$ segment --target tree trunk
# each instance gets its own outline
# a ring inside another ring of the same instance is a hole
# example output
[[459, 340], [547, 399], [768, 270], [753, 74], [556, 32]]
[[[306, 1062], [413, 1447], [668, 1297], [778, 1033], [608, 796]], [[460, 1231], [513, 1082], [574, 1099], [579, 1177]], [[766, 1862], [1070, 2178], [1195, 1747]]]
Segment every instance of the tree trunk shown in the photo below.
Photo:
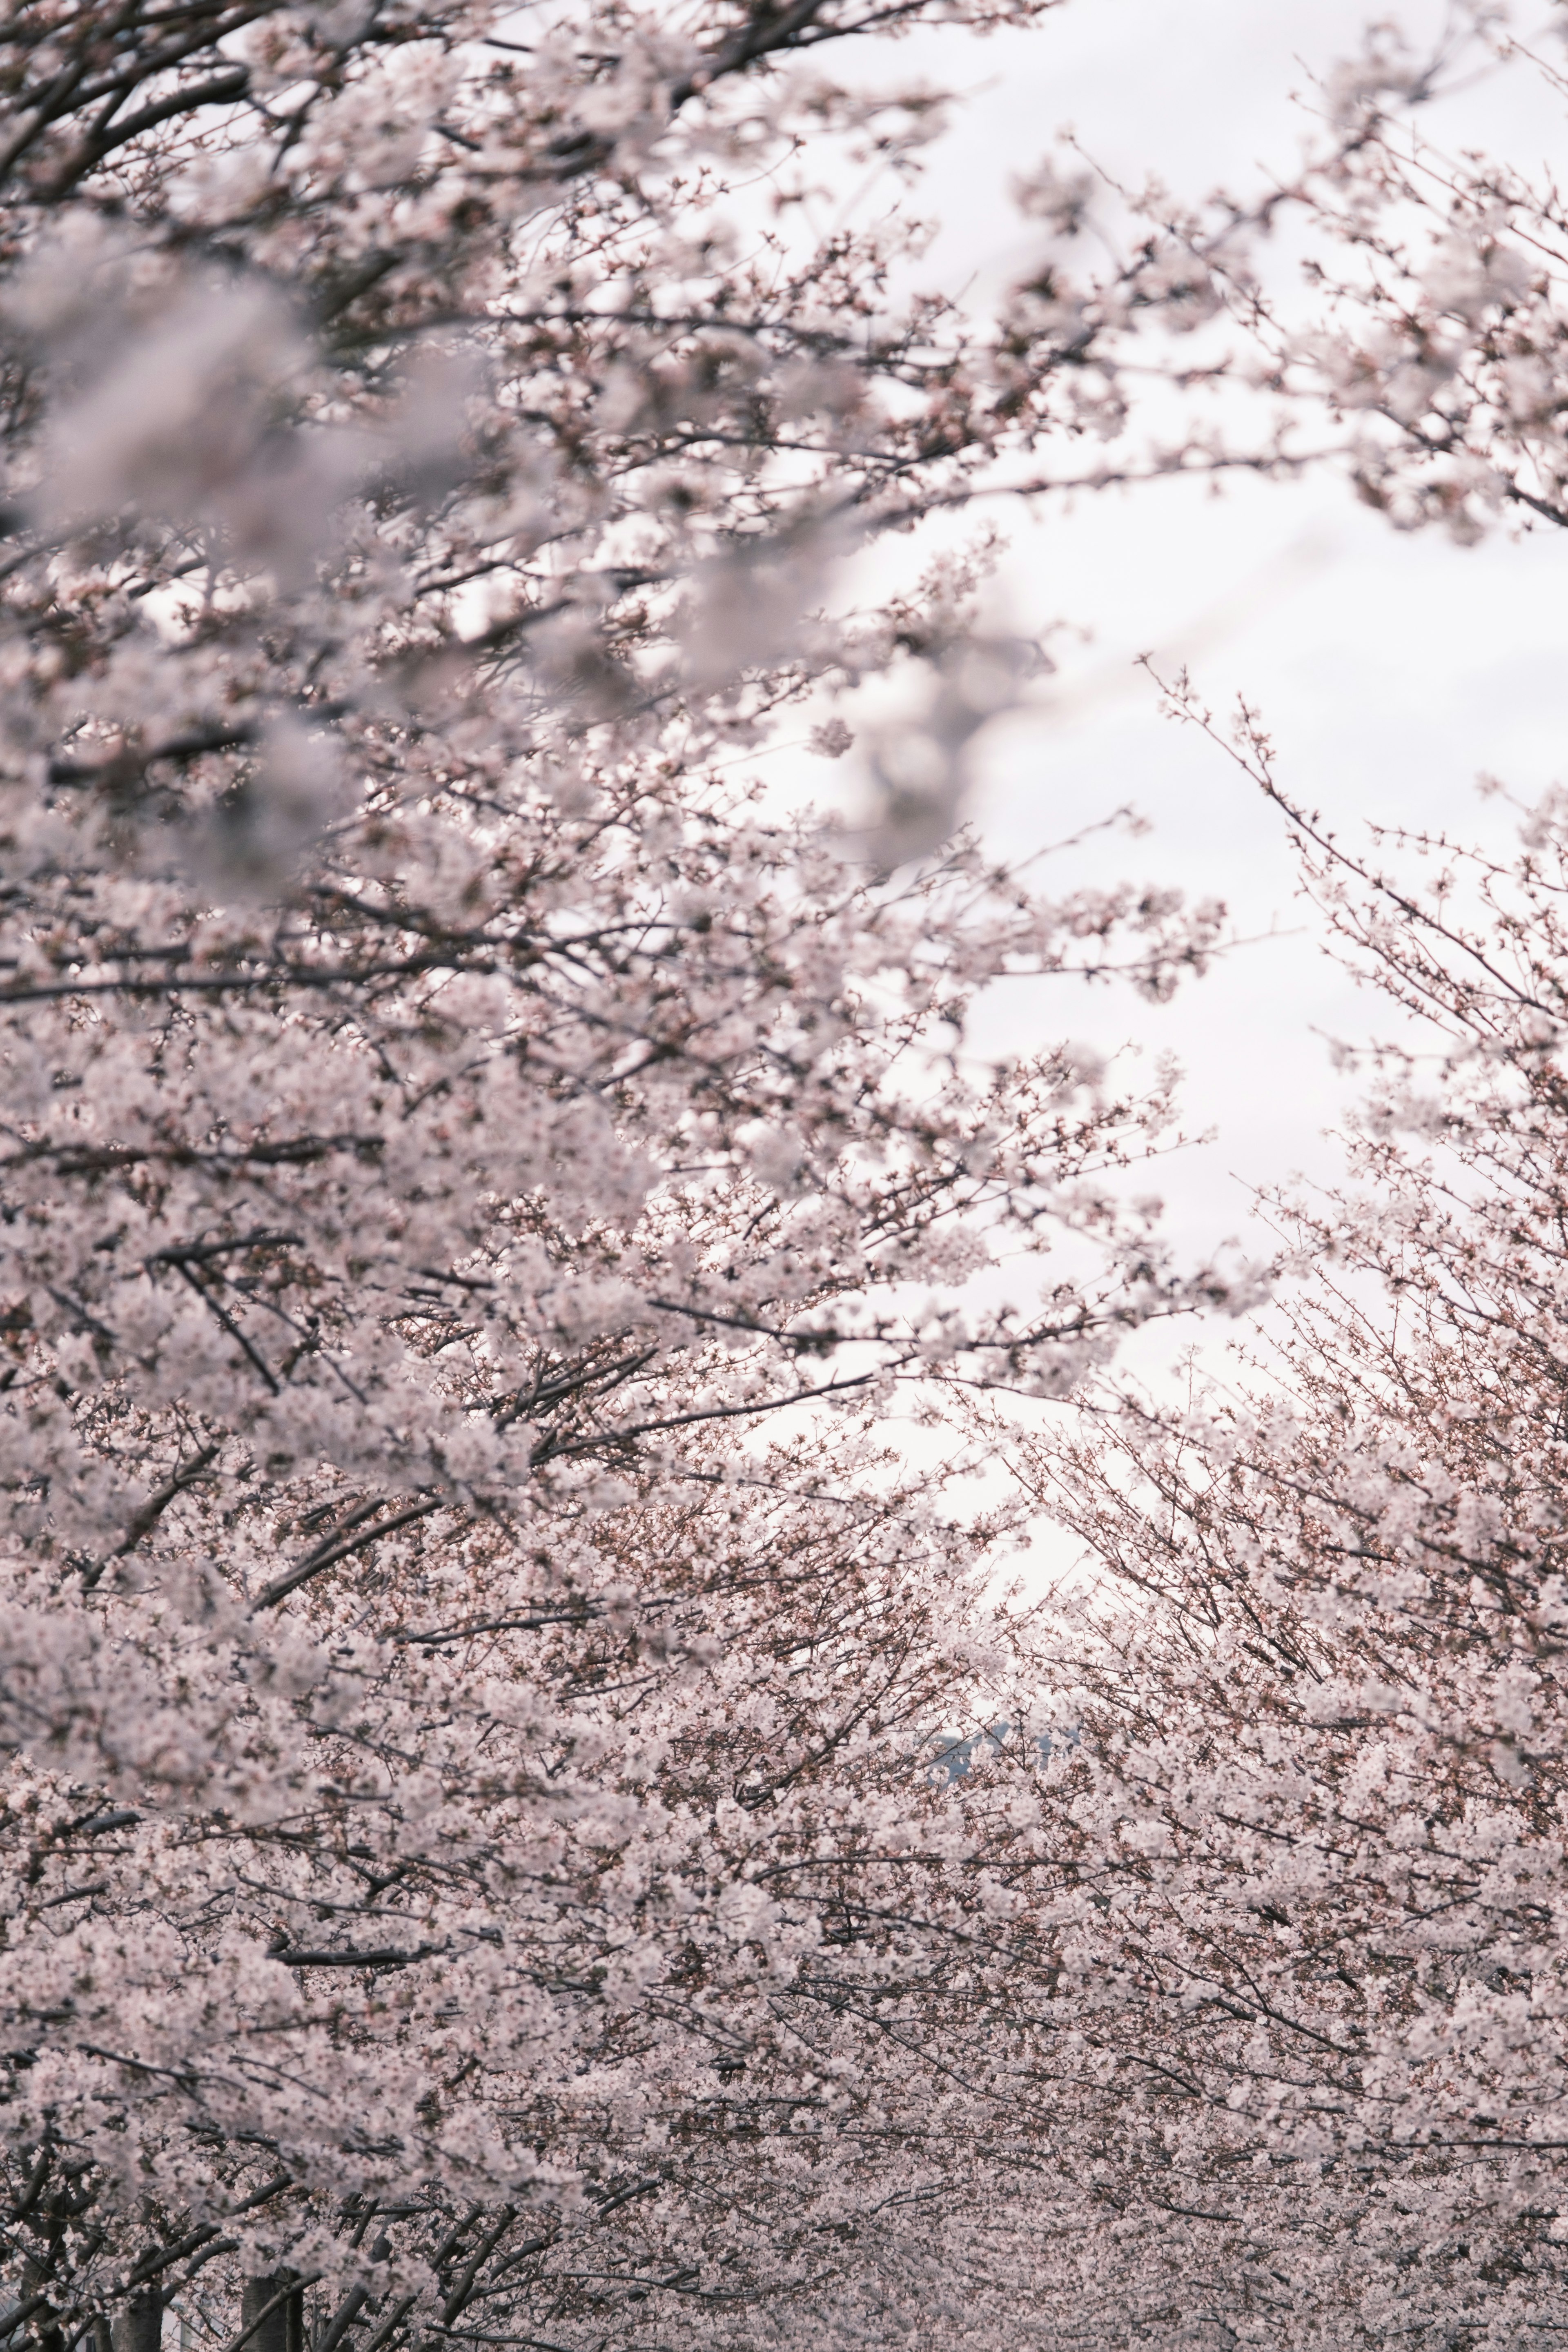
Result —
[[161, 2352], [163, 2305], [162, 2295], [155, 2287], [134, 2294], [123, 2310], [115, 2316], [110, 2333], [112, 2352]]
[[[289, 2291], [294, 2273], [282, 2271], [246, 2279], [242, 2294], [241, 2328], [248, 2329], [259, 2317], [259, 2324], [247, 2340], [246, 2352], [303, 2352], [303, 2294], [297, 2288]], [[154, 2347], [126, 2346], [126, 2352], [154, 2352]]]

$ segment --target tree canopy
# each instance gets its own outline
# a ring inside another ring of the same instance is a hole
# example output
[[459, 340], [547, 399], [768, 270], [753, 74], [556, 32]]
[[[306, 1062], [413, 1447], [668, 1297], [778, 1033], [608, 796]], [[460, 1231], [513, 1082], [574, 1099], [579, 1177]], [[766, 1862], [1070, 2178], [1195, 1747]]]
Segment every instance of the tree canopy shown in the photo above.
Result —
[[[1385, 1049], [1342, 1196], [1292, 1203], [1254, 1382], [1173, 1412], [1118, 1378], [1117, 1339], [1152, 1318], [1258, 1303], [1247, 1269], [1179, 1265], [1121, 1179], [1174, 1131], [1171, 1081], [1136, 1091], [1085, 1045], [983, 1060], [974, 1007], [1007, 974], [1114, 976], [1157, 997], [1204, 971], [1226, 917], [1156, 887], [1054, 891], [1001, 866], [958, 822], [975, 742], [1040, 659], [986, 608], [986, 530], [857, 602], [858, 558], [978, 500], [1178, 472], [1335, 466], [1401, 527], [1563, 520], [1561, 204], [1510, 168], [1441, 164], [1408, 126], [1449, 68], [1377, 38], [1328, 95], [1319, 150], [1264, 201], [1131, 199], [1110, 262], [1089, 258], [1102, 187], [1058, 159], [1019, 183], [1037, 258], [989, 311], [923, 290], [910, 206], [819, 229], [811, 184], [915, 175], [942, 97], [864, 68], [901, 32], [1027, 26], [1051, 0], [668, 6], [22, 3], [0, 31], [5, 557], [0, 575], [0, 2342], [310, 2352], [1154, 2343], [1517, 2347], [1564, 2325], [1562, 1675], [1564, 810], [1531, 812], [1514, 865], [1431, 841], [1362, 855], [1294, 797], [1250, 713], [1229, 748], [1291, 827], [1329, 933], [1439, 1050]], [[780, 805], [751, 765], [788, 720], [829, 761], [853, 746], [869, 792], [863, 824]], [[895, 1406], [1008, 1464], [1018, 1497], [978, 1505], [892, 1434]], [[1095, 1573], [1043, 1597], [1006, 1581], [1006, 1545], [1041, 1508], [1079, 1535]], [[1276, 286], [1269, 241], [1288, 218], [1314, 240], [1304, 297]]]

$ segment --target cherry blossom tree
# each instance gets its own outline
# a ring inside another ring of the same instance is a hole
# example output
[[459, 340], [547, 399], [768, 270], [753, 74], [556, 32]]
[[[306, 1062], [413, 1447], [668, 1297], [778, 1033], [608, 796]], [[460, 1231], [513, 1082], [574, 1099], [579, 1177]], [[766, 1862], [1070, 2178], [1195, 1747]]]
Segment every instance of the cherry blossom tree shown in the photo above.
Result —
[[[1123, 1394], [1090, 1437], [1007, 1448], [1106, 1571], [1095, 1593], [1030, 1610], [995, 1583], [1015, 1511], [976, 1515], [887, 1449], [890, 1400], [1078, 1396], [1131, 1325], [1247, 1290], [1175, 1271], [1115, 1180], [1170, 1129], [1168, 1090], [1135, 1095], [1083, 1047], [977, 1068], [965, 1045], [975, 996], [1009, 973], [1121, 973], [1159, 995], [1213, 949], [1221, 918], [1154, 890], [1049, 895], [952, 833], [975, 742], [1038, 658], [986, 614], [984, 538], [857, 604], [857, 560], [992, 490], [1305, 461], [1294, 428], [1226, 441], [1187, 422], [1242, 322], [1272, 397], [1398, 522], [1559, 516], [1557, 199], [1489, 164], [1439, 165], [1392, 118], [1437, 84], [1384, 37], [1332, 93], [1327, 155], [1261, 205], [1187, 216], [1152, 196], [1125, 264], [1085, 268], [1089, 182], [1047, 165], [1019, 184], [1038, 263], [991, 317], [922, 292], [909, 213], [819, 230], [818, 184], [917, 169], [942, 99], [824, 65], [914, 24], [1021, 23], [1036, 5], [284, 8], [268, 5], [17, 9], [5, 43], [3, 1095], [5, 2169], [7, 2340], [153, 2352], [166, 2318], [226, 2352], [429, 2347], [1213, 2341], [1520, 2343], [1562, 2323], [1558, 1715], [1563, 814], [1548, 806], [1511, 874], [1426, 844], [1446, 887], [1420, 897], [1290, 812], [1333, 924], [1399, 1005], [1441, 1024], [1439, 1077], [1394, 1048], [1343, 1202], [1289, 1212], [1306, 1283], [1255, 1391], [1178, 1417]], [[861, 830], [783, 811], [751, 778], [786, 725], [862, 766]], [[1257, 239], [1288, 215], [1326, 229], [1307, 320], [1274, 301]], [[1166, 330], [1184, 335], [1151, 431], [1127, 390]], [[972, 1279], [1007, 1252], [1037, 1271], [1014, 1307]], [[1092, 1279], [1046, 1262], [1063, 1233], [1100, 1252]]]
[[1022, 1445], [1021, 1472], [1099, 1563], [1063, 1643], [1080, 1694], [1073, 1822], [1084, 1852], [1076, 1909], [1060, 1901], [1060, 2113], [1117, 2125], [1084, 2140], [1106, 2287], [1103, 2340], [1118, 2340], [1115, 2308], [1219, 2341], [1383, 2342], [1531, 2344], [1560, 2329], [1568, 2275], [1563, 2118], [1563, 1230], [1568, 1143], [1563, 1068], [1568, 835], [1560, 794], [1528, 813], [1512, 862], [1416, 835], [1362, 859], [1283, 791], [1257, 721], [1244, 720], [1236, 753], [1290, 818], [1310, 886], [1343, 952], [1400, 1016], [1397, 1035], [1371, 1057], [1374, 1084], [1343, 1192], [1275, 1202], [1298, 1278], [1281, 1295], [1278, 1344], [1177, 1411], [1128, 1389], [1106, 1391], [1098, 1430]]
[[[1032, 2305], [1051, 2118], [1032, 1991], [1056, 1964], [1036, 1911], [1064, 1883], [1038, 1789], [1077, 1769], [1031, 1619], [990, 1589], [1005, 1528], [901, 1472], [876, 1434], [889, 1397], [942, 1380], [1065, 1395], [1136, 1322], [1245, 1292], [1173, 1268], [1114, 1180], [1170, 1129], [1164, 1083], [1135, 1095], [1083, 1047], [977, 1068], [964, 1045], [973, 998], [1008, 973], [1121, 973], [1159, 995], [1213, 949], [1221, 914], [1156, 890], [1049, 895], [950, 837], [973, 744], [1033, 658], [984, 614], [984, 540], [857, 606], [843, 562], [990, 488], [1211, 463], [1195, 440], [1076, 455], [1123, 432], [1121, 370], [1133, 327], [1203, 309], [1186, 247], [1153, 237], [1106, 287], [1063, 274], [1071, 190], [1029, 182], [1043, 259], [994, 319], [921, 292], [915, 222], [815, 228], [817, 176], [913, 172], [941, 97], [825, 71], [839, 47], [923, 23], [1024, 23], [1037, 0], [884, 6], [121, 5], [23, 5], [5, 26], [0, 339], [5, 400], [3, 1066], [4, 2100], [5, 2340], [153, 2352], [165, 2320], [233, 2352], [480, 2343], [858, 2342], [931, 2329], [979, 2345]], [[830, 758], [860, 743], [870, 803], [860, 835], [778, 808], [743, 772], [792, 714]], [[1038, 1269], [1014, 1307], [974, 1304], [970, 1278], [1007, 1251]], [[1093, 1277], [1041, 1264], [1062, 1233], [1100, 1254]], [[905, 716], [866, 726], [856, 695], [886, 680]], [[964, 1774], [951, 1742], [992, 1729]]]
[[[1512, 861], [1416, 835], [1357, 854], [1283, 788], [1256, 717], [1224, 740], [1183, 678], [1173, 707], [1222, 739], [1291, 824], [1310, 890], [1343, 952], [1395, 1015], [1342, 1194], [1275, 1200], [1286, 1276], [1273, 1343], [1179, 1409], [1121, 1385], [1047, 1438], [997, 1422], [1028, 1492], [1080, 1538], [1093, 1577], [1062, 1600], [1049, 1682], [1074, 1729], [1058, 1783], [1041, 1789], [1060, 1877], [1028, 1916], [1042, 1932], [1031, 1992], [1053, 2029], [1037, 2061], [1058, 2171], [1038, 2204], [1042, 2279], [1073, 2340], [1510, 2345], [1543, 2341], [1563, 2326], [1568, 2212], [1563, 2174], [1562, 1647], [1564, 830], [1560, 795], [1526, 813]], [[1563, 520], [1563, 206], [1551, 173], [1437, 144], [1422, 110], [1482, 54], [1562, 91], [1556, 67], [1469, 12], [1468, 46], [1420, 58], [1386, 29], [1323, 91], [1324, 144], [1299, 176], [1250, 201], [1181, 215], [1159, 192], [1134, 204], [1205, 269], [1217, 373], [1239, 393], [1239, 355], [1277, 411], [1252, 453], [1260, 467], [1307, 456], [1305, 433], [1399, 529], [1440, 521], [1466, 542], [1499, 520], [1526, 529]], [[1308, 241], [1306, 296], [1271, 272], [1265, 239], [1287, 222]]]

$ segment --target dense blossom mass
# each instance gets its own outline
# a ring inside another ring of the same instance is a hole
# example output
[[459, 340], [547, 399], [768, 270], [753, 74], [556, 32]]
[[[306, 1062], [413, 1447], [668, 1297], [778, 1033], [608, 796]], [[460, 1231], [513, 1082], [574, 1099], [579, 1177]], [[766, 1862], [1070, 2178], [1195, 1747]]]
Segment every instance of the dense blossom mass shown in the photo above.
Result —
[[[1079, 1819], [1094, 1821], [1105, 1877], [1079, 1958], [1083, 2083], [1119, 2082], [1119, 2141], [1100, 2150], [1094, 2177], [1121, 2250], [1107, 2296], [1153, 2319], [1205, 2309], [1216, 2337], [1343, 2343], [1349, 2312], [1362, 2339], [1521, 2346], [1560, 2329], [1568, 2286], [1564, 2012], [1563, 1356], [1565, 813], [1558, 798], [1532, 814], [1512, 866], [1416, 840], [1405, 866], [1372, 871], [1295, 808], [1310, 876], [1346, 950], [1396, 1005], [1428, 1024], [1421, 1048], [1386, 1047], [1343, 1196], [1279, 1208], [1311, 1280], [1292, 1290], [1283, 1341], [1239, 1384], [1178, 1415], [1127, 1391], [1090, 1437], [1024, 1449], [1025, 1472], [1138, 1601], [1101, 1613], [1100, 1661], [1080, 1644], [1083, 1734], [1100, 1762]], [[1277, 793], [1267, 749], [1255, 737], [1247, 756]]]
[[[1303, 1214], [1282, 1297], [1294, 1322], [1256, 1394], [1182, 1415], [1104, 1385], [1118, 1335], [1152, 1318], [1255, 1300], [1248, 1280], [1173, 1265], [1121, 1177], [1173, 1128], [1168, 1082], [1133, 1094], [1085, 1046], [982, 1065], [966, 1045], [976, 996], [1007, 974], [1118, 974], [1159, 997], [1214, 951], [1223, 911], [1158, 890], [1042, 891], [952, 831], [977, 740], [1039, 659], [985, 609], [984, 538], [856, 603], [868, 553], [985, 491], [1304, 461], [1298, 413], [1396, 521], [1563, 515], [1555, 200], [1476, 163], [1432, 190], [1386, 112], [1435, 85], [1384, 43], [1336, 89], [1326, 157], [1263, 205], [1174, 217], [1155, 192], [1121, 262], [1087, 264], [1091, 180], [1046, 164], [1017, 189], [1039, 252], [993, 314], [921, 292], [919, 225], [818, 197], [916, 173], [941, 93], [870, 78], [873, 36], [1026, 24], [1048, 0], [626, 7], [21, 0], [0, 32], [0, 393], [4, 396], [0, 948], [0, 2342], [310, 2352], [1156, 2342], [1516, 2346], [1564, 2324], [1562, 1676], [1563, 812], [1540, 811], [1512, 873], [1439, 854], [1444, 888], [1417, 896], [1289, 810], [1332, 926], [1405, 1010], [1439, 1024], [1439, 1070], [1390, 1057], [1345, 1199]], [[889, 1438], [890, 1407], [1002, 1445], [1025, 1498], [978, 1511]], [[856, 826], [785, 811], [751, 781], [754, 756], [796, 726], [866, 787]], [[1101, 1571], [1070, 1601], [1027, 1605], [997, 1571], [1022, 1517], [1043, 1505], [1080, 1533]], [[1324, 230], [1304, 324], [1269, 291], [1266, 234], [1288, 215]], [[1209, 385], [1262, 388], [1268, 422], [1225, 440], [1185, 409]], [[1255, 725], [1238, 756], [1282, 798]]]
[[[1120, 968], [1158, 994], [1213, 946], [1220, 915], [1156, 892], [1043, 896], [944, 841], [975, 733], [1022, 684], [1029, 652], [974, 622], [983, 550], [862, 611], [833, 604], [834, 567], [1053, 436], [1077, 437], [1137, 303], [1142, 259], [1095, 310], [1026, 294], [989, 322], [913, 291], [914, 225], [813, 231], [812, 173], [906, 170], [941, 114], [931, 92], [835, 85], [836, 49], [916, 21], [1026, 22], [1014, 7], [283, 7], [21, 6], [4, 33], [5, 509], [3, 976], [5, 1973], [5, 2325], [53, 2352], [110, 2323], [144, 2348], [170, 2307], [205, 2339], [348, 2346], [861, 2334], [953, 2294], [940, 2233], [1035, 2126], [975, 2122], [1005, 2057], [973, 1940], [1008, 1902], [983, 1857], [1024, 1829], [984, 1797], [973, 1829], [932, 1750], [981, 1705], [1039, 1755], [1038, 1690], [982, 1606], [984, 1535], [900, 1486], [873, 1424], [896, 1385], [944, 1374], [1061, 1395], [1129, 1325], [1214, 1288], [1174, 1273], [1106, 1181], [1169, 1124], [1164, 1092], [1128, 1097], [1082, 1048], [980, 1069], [963, 1052], [971, 998], [1000, 973]], [[862, 837], [772, 814], [737, 767], [800, 704], [829, 758], [851, 745], [838, 698], [894, 674], [910, 719], [874, 736]], [[967, 1277], [1005, 1248], [1040, 1268], [1009, 1306], [965, 1304]], [[1075, 1282], [1041, 1261], [1066, 1227], [1100, 1271]]]

